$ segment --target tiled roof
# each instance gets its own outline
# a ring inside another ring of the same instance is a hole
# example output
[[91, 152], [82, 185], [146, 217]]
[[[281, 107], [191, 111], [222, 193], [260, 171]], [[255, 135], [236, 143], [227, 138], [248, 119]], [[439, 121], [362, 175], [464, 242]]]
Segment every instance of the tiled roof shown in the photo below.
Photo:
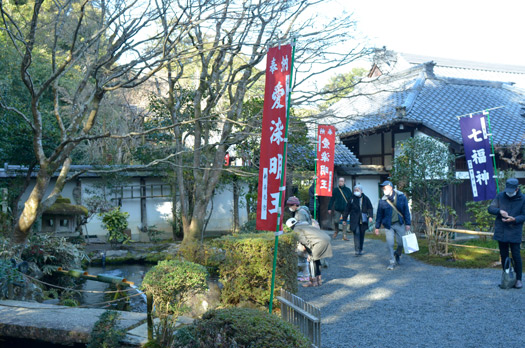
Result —
[[520, 142], [525, 134], [525, 90], [500, 82], [448, 77], [437, 74], [432, 63], [424, 63], [389, 76], [383, 75], [356, 89], [350, 97], [337, 103], [329, 110], [328, 117], [333, 123], [337, 123], [339, 137], [348, 136], [363, 132], [371, 132], [376, 128], [400, 122], [421, 124], [458, 143], [462, 142], [457, 116], [501, 106], [505, 107], [489, 112], [495, 144], [502, 145]]
[[348, 149], [345, 145], [341, 144], [336, 144], [335, 146], [334, 163], [335, 166], [350, 166], [359, 165], [360, 163], [359, 161], [352, 151]]
[[479, 80], [486, 80], [512, 83], [521, 88], [525, 88], [525, 66], [521, 66], [501, 64], [488, 63], [460, 60], [438, 57], [433, 57], [418, 55], [404, 53], [400, 53], [399, 57], [411, 66], [418, 65], [431, 61], [435, 62], [434, 73], [439, 76], [443, 76]]

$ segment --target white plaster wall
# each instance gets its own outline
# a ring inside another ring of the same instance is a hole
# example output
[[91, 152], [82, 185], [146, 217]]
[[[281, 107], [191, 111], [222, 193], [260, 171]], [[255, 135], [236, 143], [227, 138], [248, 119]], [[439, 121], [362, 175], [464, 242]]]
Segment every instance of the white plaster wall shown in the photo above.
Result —
[[[226, 185], [223, 190], [216, 194], [213, 200], [213, 211], [207, 228], [207, 232], [219, 232], [230, 231], [233, 226], [233, 194], [230, 185]], [[160, 237], [169, 239], [172, 235], [172, 223], [173, 219], [172, 210], [172, 201], [171, 197], [147, 198], [146, 203], [147, 225], [164, 232]], [[128, 225], [132, 233], [132, 240], [148, 241], [147, 234], [141, 232], [140, 198], [122, 200], [121, 211], [129, 213]], [[101, 188], [97, 187], [101, 181], [96, 178], [82, 178], [82, 200], [84, 205], [89, 197], [101, 192]], [[101, 218], [97, 215], [93, 215], [84, 227], [84, 233], [104, 238], [107, 232], [102, 227]], [[240, 195], [239, 219], [240, 225], [244, 224], [247, 220], [244, 196], [247, 190], [247, 186], [241, 186]], [[73, 204], [79, 204], [73, 198], [73, 190], [76, 186], [76, 182], [67, 182], [61, 194], [64, 197], [69, 198]], [[34, 186], [34, 181], [22, 196], [20, 210], [29, 196], [31, 190]], [[140, 185], [140, 178], [126, 178], [125, 185]], [[148, 178], [145, 185], [162, 184], [162, 180], [155, 178]], [[134, 197], [140, 197], [139, 189], [135, 188]], [[52, 179], [50, 188], [46, 191], [46, 195], [50, 193], [54, 183]], [[156, 188], [154, 192], [160, 195], [160, 188]], [[117, 202], [113, 200], [112, 204], [116, 206]], [[107, 196], [108, 200], [115, 196]], [[148, 196], [151, 191], [148, 186]]]
[[[226, 185], [221, 191], [215, 194], [213, 201], [213, 209], [211, 217], [207, 227], [207, 231], [231, 231], [233, 228], [233, 193], [231, 185]], [[247, 221], [247, 215], [245, 205], [244, 194], [247, 190], [247, 186], [242, 184], [240, 188], [239, 209], [239, 222], [241, 226]], [[209, 210], [211, 207], [211, 203], [208, 208]]]

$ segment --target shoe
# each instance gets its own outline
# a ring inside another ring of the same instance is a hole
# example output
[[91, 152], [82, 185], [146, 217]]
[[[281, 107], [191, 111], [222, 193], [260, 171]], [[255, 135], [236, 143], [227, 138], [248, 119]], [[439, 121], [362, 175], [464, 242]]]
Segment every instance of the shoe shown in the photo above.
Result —
[[315, 287], [319, 286], [319, 284], [316, 277], [312, 277], [308, 283], [302, 284], [303, 287]]
[[332, 237], [335, 241], [336, 238], [338, 233], [337, 232], [333, 234]]
[[389, 267], [388, 265], [387, 270], [394, 270], [395, 265], [393, 264], [389, 264]]
[[361, 255], [359, 256], [363, 255], [363, 251], [361, 249], [358, 253], [358, 255]]
[[400, 265], [400, 255], [396, 252], [394, 253], [395, 259], [395, 261], [397, 265]]
[[356, 257], [360, 256], [360, 252], [356, 251], [355, 253], [355, 257]]
[[342, 240], [347, 241], [349, 241], [349, 239], [345, 237], [343, 237]]
[[524, 286], [523, 285], [521, 280], [517, 280], [514, 286], [516, 289], [520, 289]]

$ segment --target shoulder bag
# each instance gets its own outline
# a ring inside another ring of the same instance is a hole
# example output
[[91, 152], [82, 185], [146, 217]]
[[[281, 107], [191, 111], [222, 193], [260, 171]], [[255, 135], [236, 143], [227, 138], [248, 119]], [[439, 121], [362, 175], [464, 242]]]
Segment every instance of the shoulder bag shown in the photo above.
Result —
[[[405, 254], [407, 254], [419, 251], [419, 248], [417, 238], [415, 234], [410, 230], [402, 236], [403, 246]], [[389, 205], [400, 215], [405, 220], [404, 216], [399, 211], [391, 201], [387, 198], [386, 200]]]
[[516, 273], [514, 272], [513, 261], [510, 257], [507, 257], [504, 264], [504, 269], [502, 273], [500, 288], [502, 289], [506, 289], [513, 288], [516, 282]]

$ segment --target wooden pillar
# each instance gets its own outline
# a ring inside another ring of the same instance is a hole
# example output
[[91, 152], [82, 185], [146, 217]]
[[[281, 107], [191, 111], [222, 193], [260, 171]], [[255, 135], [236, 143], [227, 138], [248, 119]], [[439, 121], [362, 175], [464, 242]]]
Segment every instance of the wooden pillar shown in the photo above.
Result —
[[148, 224], [147, 219], [146, 198], [146, 187], [145, 180], [142, 176], [140, 179], [140, 205], [141, 225], [141, 229], [144, 233], [147, 229]]

